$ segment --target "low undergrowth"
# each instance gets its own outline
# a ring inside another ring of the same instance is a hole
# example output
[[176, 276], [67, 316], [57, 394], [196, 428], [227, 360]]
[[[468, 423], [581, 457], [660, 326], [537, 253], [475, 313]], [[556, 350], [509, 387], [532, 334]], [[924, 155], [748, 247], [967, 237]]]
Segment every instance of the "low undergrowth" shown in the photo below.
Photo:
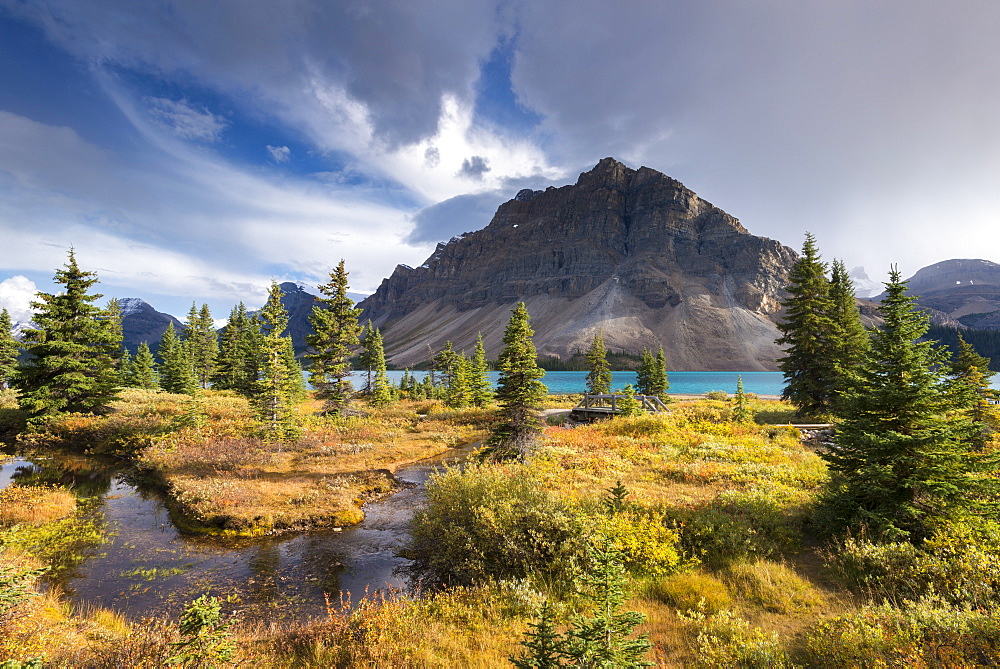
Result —
[[[918, 545], [883, 543], [861, 535], [825, 545], [813, 532], [819, 495], [827, 481], [826, 467], [791, 428], [735, 422], [729, 399], [673, 403], [670, 415], [623, 418], [578, 427], [548, 426], [535, 457], [526, 463], [471, 464], [442, 471], [428, 483], [428, 505], [416, 515], [406, 555], [413, 561], [414, 591], [374, 594], [355, 606], [330, 606], [327, 616], [310, 624], [264, 627], [228, 614], [224, 604], [212, 628], [225, 655], [214, 656], [214, 666], [502, 667], [544, 628], [563, 641], [601, 613], [582, 593], [593, 580], [595, 544], [614, 552], [622, 562], [622, 606], [646, 619], [625, 635], [639, 645], [646, 634], [651, 645], [642, 657], [658, 666], [711, 667], [991, 666], [1000, 658], [998, 534], [989, 521], [949, 524]], [[240, 508], [260, 528], [293, 521], [294, 514], [322, 504], [320, 487], [363, 472], [391, 471], [396, 465], [481, 438], [492, 420], [489, 410], [450, 411], [433, 402], [395, 404], [383, 412], [352, 418], [309, 417], [299, 440], [276, 445], [235, 429], [183, 429], [153, 437], [140, 458], [174, 487], [175, 495], [193, 494], [190, 516]], [[45, 597], [17, 597], [25, 625], [0, 630], [0, 650], [21, 661], [43, 654], [53, 665], [164, 666], [185, 639], [181, 621], [154, 621], [136, 627], [105, 614], [67, 615], [46, 610]], [[54, 554], [42, 552], [6, 563], [25, 573], [47, 566]], [[757, 417], [787, 414], [784, 403], [752, 400]], [[344, 482], [352, 493], [373, 480]], [[271, 493], [275, 496], [251, 513], [244, 511]], [[63, 634], [51, 651], [40, 643]], [[263, 509], [291, 509], [284, 519]], [[221, 424], [240, 413], [218, 413]]]

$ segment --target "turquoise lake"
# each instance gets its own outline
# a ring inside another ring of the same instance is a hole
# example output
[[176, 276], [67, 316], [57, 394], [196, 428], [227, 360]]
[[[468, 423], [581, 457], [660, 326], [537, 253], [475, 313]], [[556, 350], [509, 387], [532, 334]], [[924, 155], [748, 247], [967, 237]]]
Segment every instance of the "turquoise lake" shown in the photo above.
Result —
[[[715, 390], [735, 394], [738, 376], [743, 378], [744, 391], [763, 395], [780, 395], [784, 387], [783, 376], [781, 372], [701, 372], [687, 371], [685, 372], [668, 372], [668, 378], [670, 385], [668, 392], [672, 394], [702, 394]], [[542, 380], [548, 388], [550, 394], [582, 393], [585, 389], [587, 371], [553, 371], [546, 373]], [[620, 389], [627, 384], [636, 384], [636, 373], [628, 371], [615, 371], [613, 375], [612, 385], [613, 389]], [[356, 389], [364, 386], [365, 372], [354, 372], [353, 380]], [[388, 375], [393, 384], [398, 384], [403, 371], [388, 371]], [[499, 372], [490, 372], [490, 379], [495, 385]], [[422, 379], [428, 372], [412, 372], [418, 379]]]
[[[735, 394], [738, 377], [742, 377], [745, 392], [761, 395], [781, 395], [784, 387], [784, 381], [782, 372], [698, 371], [668, 372], [669, 387], [668, 394], [703, 394], [714, 390]], [[587, 371], [553, 371], [546, 373], [542, 380], [548, 388], [550, 394], [582, 393], [585, 389]], [[612, 387], [617, 390], [628, 384], [636, 385], [636, 372], [616, 371], [613, 374]], [[366, 372], [353, 372], [353, 382], [356, 389], [364, 387]], [[386, 372], [392, 383], [397, 384], [403, 375], [403, 371], [390, 371]], [[991, 386], [1000, 391], [1000, 372], [993, 378]], [[410, 373], [421, 380], [428, 372], [419, 371]], [[490, 372], [490, 378], [495, 386], [499, 372]]]

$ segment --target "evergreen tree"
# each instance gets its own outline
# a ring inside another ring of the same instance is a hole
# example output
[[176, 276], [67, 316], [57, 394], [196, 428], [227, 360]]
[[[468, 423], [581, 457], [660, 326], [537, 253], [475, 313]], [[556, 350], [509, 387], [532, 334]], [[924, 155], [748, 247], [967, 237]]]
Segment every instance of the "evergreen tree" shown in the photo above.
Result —
[[296, 356], [291, 336], [283, 337], [284, 342], [283, 359], [285, 370], [289, 397], [294, 405], [306, 399], [308, 393], [303, 373], [303, 369], [299, 360]]
[[233, 390], [247, 396], [252, 396], [256, 390], [256, 383], [258, 375], [260, 336], [258, 324], [248, 313], [244, 304], [240, 302], [231, 312], [226, 326], [222, 329], [220, 350], [213, 382], [215, 388]]
[[161, 361], [161, 385], [167, 392], [193, 395], [198, 387], [197, 381], [191, 361], [188, 343], [178, 337], [173, 326], [169, 324], [161, 339], [158, 349], [158, 355]]
[[377, 327], [366, 338], [366, 347], [373, 373], [373, 378], [369, 402], [374, 406], [385, 406], [392, 401], [391, 385], [386, 374], [386, 364], [381, 333]]
[[489, 368], [481, 333], [477, 339], [476, 348], [469, 366], [469, 387], [471, 402], [475, 407], [485, 407], [493, 402], [494, 392], [489, 379]]
[[182, 334], [187, 345], [196, 382], [203, 388], [208, 387], [215, 373], [219, 351], [218, 337], [208, 305], [204, 303], [199, 311], [193, 302]]
[[973, 423], [972, 445], [978, 450], [986, 446], [989, 436], [996, 428], [996, 412], [991, 402], [996, 400], [997, 392], [990, 386], [990, 380], [994, 374], [990, 369], [990, 360], [978, 354], [959, 332], [957, 336], [958, 352], [954, 355], [948, 370], [949, 390], [957, 410]]
[[657, 354], [651, 377], [650, 389], [651, 393], [643, 393], [658, 396], [664, 402], [671, 401], [666, 391], [670, 388], [668, 377], [664, 352], [661, 344]]
[[33, 320], [38, 327], [24, 331], [24, 346], [30, 357], [15, 378], [15, 386], [20, 390], [20, 406], [34, 417], [53, 415], [64, 412], [98, 413], [106, 410], [109, 402], [115, 398], [116, 374], [115, 366], [121, 345], [120, 318], [116, 324], [114, 313], [98, 308], [93, 303], [102, 296], [87, 292], [98, 280], [96, 273], [80, 270], [71, 248], [65, 269], [57, 270], [53, 281], [65, 288], [58, 294], [37, 293], [39, 300], [31, 304], [35, 312]]
[[928, 318], [915, 304], [897, 270], [893, 268], [880, 309], [885, 325], [872, 333], [870, 350], [837, 406], [841, 417], [836, 442], [821, 454], [835, 474], [835, 493], [829, 499], [839, 521], [853, 527], [867, 526], [889, 540], [909, 539], [915, 541], [927, 536], [934, 523], [959, 513], [994, 510], [998, 484], [996, 455], [979, 454], [972, 448], [973, 426], [965, 416], [948, 415], [954, 404], [944, 377], [944, 352], [931, 342], [921, 340], [928, 327]]
[[741, 374], [738, 377], [733, 413], [734, 419], [737, 423], [752, 423], [754, 418], [754, 414], [750, 406], [749, 401], [744, 390]]
[[785, 356], [779, 360], [779, 367], [784, 374], [786, 385], [782, 396], [795, 405], [800, 415], [816, 415], [828, 412], [832, 409], [837, 373], [832, 355], [832, 337], [836, 331], [831, 315], [832, 309], [829, 283], [826, 277], [826, 265], [820, 259], [813, 236], [807, 233], [802, 256], [794, 265], [790, 273], [790, 283], [787, 289], [789, 295], [783, 303], [785, 311], [784, 322], [777, 324], [782, 336], [776, 342], [786, 347]]
[[510, 662], [518, 669], [550, 669], [566, 666], [563, 661], [566, 650], [566, 643], [564, 637], [555, 631], [554, 616], [551, 606], [546, 600], [540, 608], [538, 621], [529, 623], [530, 630], [524, 633], [525, 638], [520, 643], [526, 649], [519, 655], [509, 657]]
[[[372, 393], [372, 386], [375, 357], [372, 350], [370, 339], [373, 335], [374, 329], [369, 319], [364, 329], [364, 333], [361, 339], [363, 348], [359, 356], [359, 363], [366, 372], [366, 383], [361, 393], [368, 395]], [[384, 351], [382, 347], [381, 337], [380, 336], [379, 346], [384, 361]]]
[[138, 346], [136, 355], [132, 362], [132, 375], [133, 385], [140, 388], [147, 389], [154, 389], [159, 386], [157, 373], [154, 359], [147, 342], [141, 342]]
[[0, 389], [7, 389], [15, 375], [17, 368], [17, 360], [19, 352], [19, 345], [12, 333], [13, 325], [7, 309], [1, 309], [0, 314]]
[[128, 350], [124, 349], [120, 357], [118, 365], [117, 380], [118, 385], [122, 387], [134, 387], [135, 383], [135, 379], [133, 362], [130, 354]]
[[566, 655], [576, 662], [576, 666], [587, 667], [628, 668], [653, 666], [643, 658], [651, 646], [646, 633], [631, 638], [634, 628], [645, 621], [645, 614], [624, 610], [626, 577], [621, 554], [608, 541], [603, 546], [591, 548], [591, 567], [580, 577], [585, 587], [582, 594], [594, 604], [592, 617], [577, 616], [567, 634]]
[[454, 350], [451, 341], [446, 341], [443, 349], [434, 356], [432, 360], [432, 370], [440, 373], [440, 377], [438, 383], [444, 387], [446, 391], [450, 388], [461, 356]]
[[445, 404], [451, 408], [463, 408], [471, 405], [470, 368], [472, 363], [465, 357], [464, 352], [459, 355], [452, 369], [450, 382], [446, 389]]
[[122, 314], [118, 298], [111, 298], [105, 308], [98, 316], [108, 333], [108, 340], [102, 344], [104, 353], [111, 360], [113, 365], [118, 369], [124, 350], [123, 345]]
[[350, 359], [353, 348], [359, 345], [361, 327], [358, 321], [361, 311], [347, 295], [349, 287], [345, 263], [342, 259], [335, 270], [331, 271], [329, 282], [318, 287], [322, 297], [318, 298], [309, 319], [314, 332], [305, 338], [311, 350], [306, 356], [311, 362], [309, 379], [318, 399], [325, 400], [324, 411], [336, 415], [346, 408], [354, 392], [350, 379], [351, 372]]
[[592, 394], [606, 394], [610, 392], [612, 380], [612, 375], [608, 361], [603, 333], [599, 331], [594, 337], [591, 346], [585, 354], [585, 358], [588, 362], [589, 372], [586, 378], [587, 382], [587, 393]]
[[493, 459], [525, 458], [533, 448], [541, 429], [541, 425], [537, 413], [547, 394], [547, 388], [540, 380], [545, 373], [537, 364], [537, 356], [528, 311], [522, 301], [513, 311], [503, 337], [504, 346], [496, 362], [500, 372], [496, 397], [499, 404], [498, 423], [488, 443], [493, 448]]
[[832, 326], [833, 325], [830, 356], [833, 362], [834, 375], [833, 382], [834, 400], [846, 387], [848, 378], [853, 375], [857, 366], [867, 353], [869, 345], [869, 336], [862, 323], [856, 301], [853, 283], [842, 260], [833, 260], [829, 289]]
[[296, 429], [293, 410], [297, 395], [302, 387], [301, 369], [295, 361], [290, 337], [284, 336], [288, 321], [288, 315], [281, 301], [283, 294], [277, 283], [272, 281], [267, 303], [256, 315], [260, 328], [260, 339], [258, 367], [260, 371], [258, 380], [256, 397], [259, 414], [267, 432], [271, 438], [282, 440], [291, 435]]
[[637, 381], [636, 386], [639, 393], [645, 395], [653, 395], [652, 379], [655, 373], [655, 368], [656, 362], [653, 356], [648, 349], [644, 347], [641, 358], [641, 362], [637, 372]]

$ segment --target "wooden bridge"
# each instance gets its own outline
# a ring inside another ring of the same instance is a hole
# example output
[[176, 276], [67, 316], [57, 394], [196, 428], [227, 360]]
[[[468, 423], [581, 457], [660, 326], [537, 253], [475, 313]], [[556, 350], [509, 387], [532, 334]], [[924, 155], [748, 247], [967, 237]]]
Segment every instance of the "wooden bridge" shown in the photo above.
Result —
[[[621, 394], [585, 394], [582, 400], [570, 413], [570, 418], [579, 422], [590, 422], [597, 419], [610, 417], [622, 412], [618, 406], [619, 402], [627, 396]], [[669, 411], [660, 398], [654, 395], [637, 395], [633, 397], [639, 402], [644, 410], [651, 413], [661, 413]]]

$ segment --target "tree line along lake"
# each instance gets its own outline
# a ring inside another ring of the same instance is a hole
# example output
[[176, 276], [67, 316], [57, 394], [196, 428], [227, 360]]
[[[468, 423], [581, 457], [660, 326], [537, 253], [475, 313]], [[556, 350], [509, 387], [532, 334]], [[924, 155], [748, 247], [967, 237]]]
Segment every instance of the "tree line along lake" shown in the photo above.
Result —
[[[784, 388], [784, 378], [782, 372], [740, 371], [675, 371], [668, 374], [669, 394], [698, 395], [713, 391], [720, 391], [735, 394], [738, 378], [742, 378], [744, 391], [762, 396], [780, 396]], [[547, 371], [542, 380], [548, 388], [549, 394], [564, 394], [583, 393], [586, 388], [587, 371]], [[636, 387], [637, 380], [635, 371], [613, 371], [612, 389], [619, 390], [629, 383]], [[363, 388], [367, 372], [355, 371], [352, 378], [355, 388]], [[398, 385], [404, 371], [393, 370], [386, 373], [391, 383]], [[408, 372], [421, 381], [428, 372], [423, 371]], [[493, 371], [488, 375], [495, 387], [500, 373]], [[1000, 391], [1000, 377], [992, 378], [991, 386]]]

